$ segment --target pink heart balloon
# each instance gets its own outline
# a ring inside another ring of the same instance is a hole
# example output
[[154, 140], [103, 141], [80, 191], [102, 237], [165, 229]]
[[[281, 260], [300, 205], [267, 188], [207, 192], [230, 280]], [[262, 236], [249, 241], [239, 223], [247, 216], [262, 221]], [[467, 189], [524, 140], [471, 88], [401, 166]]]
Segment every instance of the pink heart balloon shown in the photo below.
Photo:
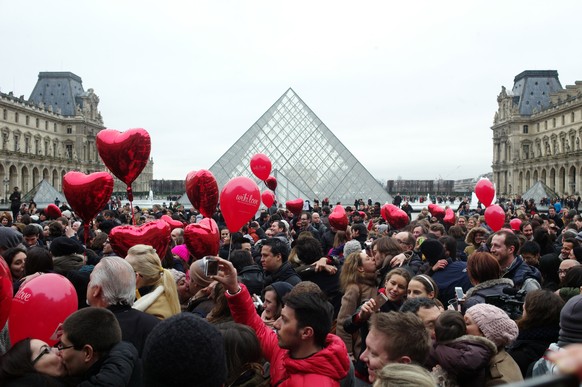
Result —
[[299, 216], [303, 210], [304, 200], [300, 198], [297, 199], [293, 200], [291, 200], [286, 202], [286, 208], [296, 216]]
[[184, 241], [191, 255], [198, 259], [208, 255], [216, 256], [218, 254], [220, 245], [220, 236], [219, 229], [213, 218], [204, 218], [199, 223], [189, 224], [184, 231]]
[[198, 170], [189, 173], [186, 178], [186, 192], [189, 199], [193, 206], [200, 211], [203, 216], [209, 218], [213, 215], [216, 210], [219, 198], [218, 185], [215, 178], [211, 172], [207, 170]]
[[456, 221], [456, 217], [454, 212], [451, 208], [447, 208], [445, 211], [445, 215], [443, 221], [446, 224], [450, 225], [454, 225]]
[[254, 216], [258, 210], [261, 202], [260, 191], [256, 183], [252, 180], [246, 177], [237, 177], [230, 180], [223, 188], [220, 194], [220, 208], [228, 228], [232, 232], [236, 232]]
[[177, 228], [184, 228], [184, 224], [183, 223], [179, 221], [174, 219], [167, 215], [162, 215], [161, 220], [165, 221], [170, 227], [172, 231], [173, 230]]

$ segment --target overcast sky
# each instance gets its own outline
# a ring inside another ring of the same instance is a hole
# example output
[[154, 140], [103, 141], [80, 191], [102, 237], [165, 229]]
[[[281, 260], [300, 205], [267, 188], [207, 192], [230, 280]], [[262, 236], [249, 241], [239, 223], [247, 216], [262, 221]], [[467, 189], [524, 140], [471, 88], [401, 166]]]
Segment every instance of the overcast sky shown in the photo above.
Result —
[[184, 179], [188, 171], [209, 168], [290, 86], [377, 179], [462, 179], [489, 172], [492, 159], [491, 126], [502, 84], [511, 90], [514, 76], [525, 70], [558, 70], [562, 87], [582, 79], [582, 54], [580, 48], [580, 28], [574, 18], [582, 13], [581, 1], [372, 1], [154, 1], [26, 1], [0, 0], [1, 34], [0, 90], [29, 97], [41, 71], [71, 71], [82, 78], [85, 90], [93, 88], [101, 101], [99, 106], [107, 128], [122, 130], [143, 126], [151, 135], [155, 179]]

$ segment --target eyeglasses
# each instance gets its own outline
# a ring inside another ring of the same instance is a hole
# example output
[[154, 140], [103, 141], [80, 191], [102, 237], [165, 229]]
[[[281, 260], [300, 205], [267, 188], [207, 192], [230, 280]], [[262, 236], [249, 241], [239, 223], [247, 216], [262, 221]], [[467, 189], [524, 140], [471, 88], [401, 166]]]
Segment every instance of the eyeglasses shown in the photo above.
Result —
[[40, 360], [42, 356], [51, 352], [51, 348], [47, 346], [43, 346], [40, 352], [34, 360], [33, 358], [32, 364], [33, 366]]
[[569, 269], [559, 269], [558, 272], [559, 275], [564, 275], [568, 273]]
[[65, 346], [62, 342], [58, 342], [54, 347], [58, 349], [58, 351], [62, 351], [66, 349], [72, 348], [76, 347], [73, 345]]

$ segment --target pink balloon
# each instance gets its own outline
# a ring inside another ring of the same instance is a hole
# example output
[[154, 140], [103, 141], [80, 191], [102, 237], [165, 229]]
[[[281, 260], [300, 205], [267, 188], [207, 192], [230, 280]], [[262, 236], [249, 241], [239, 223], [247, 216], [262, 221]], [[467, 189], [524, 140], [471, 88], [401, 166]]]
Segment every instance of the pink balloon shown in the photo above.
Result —
[[262, 200], [263, 204], [267, 207], [271, 207], [273, 204], [275, 200], [275, 196], [273, 192], [269, 190], [265, 190], [261, 195]]
[[492, 182], [486, 178], [481, 178], [475, 186], [475, 193], [478, 199], [485, 207], [489, 207], [492, 203], [493, 199], [495, 195], [495, 189]]
[[485, 220], [487, 224], [494, 232], [498, 231], [502, 228], [505, 223], [505, 213], [502, 207], [498, 205], [491, 205], [485, 209]]
[[255, 176], [261, 180], [266, 180], [269, 176], [271, 171], [272, 165], [270, 159], [265, 155], [261, 153], [256, 154], [251, 158], [250, 163], [251, 170]]
[[236, 232], [254, 216], [259, 208], [261, 202], [260, 191], [256, 183], [248, 177], [237, 177], [230, 180], [223, 188], [220, 194], [220, 208], [228, 228], [232, 232]]
[[522, 223], [521, 219], [517, 218], [513, 218], [515, 219], [511, 219], [510, 224], [511, 229], [514, 231], [519, 231], [520, 229], [521, 223]]
[[60, 324], [71, 314], [77, 310], [78, 306], [77, 293], [71, 282], [63, 276], [55, 273], [48, 273], [33, 279], [20, 288], [14, 297], [9, 317], [9, 333], [11, 342], [15, 343], [27, 337], [43, 340], [50, 345], [55, 345], [58, 341], [54, 335]]

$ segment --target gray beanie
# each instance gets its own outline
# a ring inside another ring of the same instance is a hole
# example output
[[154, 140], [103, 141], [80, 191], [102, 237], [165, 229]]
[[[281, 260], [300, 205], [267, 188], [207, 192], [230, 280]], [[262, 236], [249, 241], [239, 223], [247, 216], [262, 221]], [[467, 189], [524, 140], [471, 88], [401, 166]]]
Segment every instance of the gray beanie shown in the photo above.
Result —
[[356, 240], [351, 240], [347, 242], [346, 242], [344, 246], [344, 250], [343, 252], [345, 257], [347, 258], [351, 253], [358, 252], [358, 253], [362, 251], [362, 248], [360, 242]]
[[562, 309], [560, 315], [560, 328], [558, 344], [560, 347], [567, 344], [574, 343], [582, 343], [582, 294], [571, 298]]

